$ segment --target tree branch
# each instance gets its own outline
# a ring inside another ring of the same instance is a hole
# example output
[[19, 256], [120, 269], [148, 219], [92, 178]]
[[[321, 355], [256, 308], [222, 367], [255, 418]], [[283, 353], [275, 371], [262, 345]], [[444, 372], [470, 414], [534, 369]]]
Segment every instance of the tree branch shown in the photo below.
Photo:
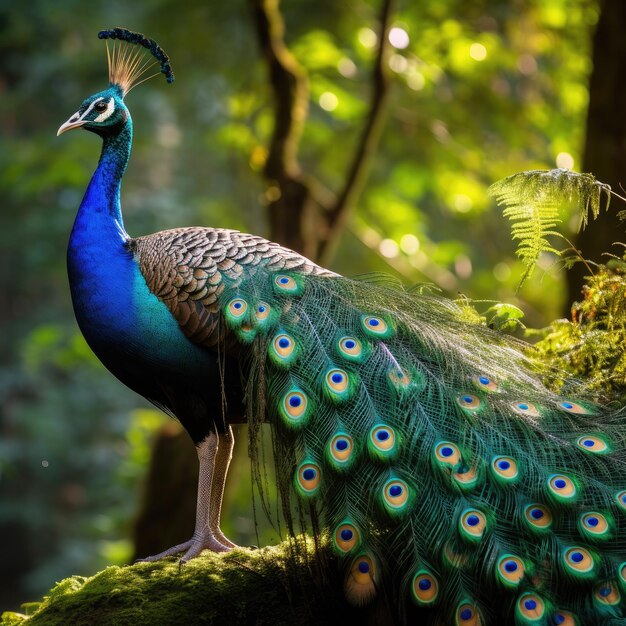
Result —
[[270, 71], [270, 81], [275, 103], [274, 128], [264, 172], [268, 177], [277, 179], [284, 175], [297, 176], [300, 172], [297, 156], [298, 145], [308, 110], [308, 81], [305, 73], [284, 43], [284, 23], [278, 7], [278, 0], [249, 0], [253, 11], [258, 39]]
[[276, 189], [269, 196], [269, 208], [271, 238], [310, 256], [314, 256], [314, 250], [311, 246], [315, 240], [310, 233], [312, 202], [309, 185], [302, 175], [297, 158], [298, 146], [308, 111], [308, 81], [305, 73], [284, 43], [284, 23], [278, 7], [278, 0], [249, 0], [254, 19], [258, 40], [269, 69], [270, 82], [274, 98], [274, 127], [263, 174]]
[[271, 238], [316, 260], [323, 256], [327, 261], [344, 227], [351, 209], [363, 188], [371, 161], [379, 141], [385, 103], [389, 89], [389, 81], [386, 71], [386, 59], [389, 46], [387, 34], [395, 0], [383, 0], [380, 17], [379, 45], [372, 72], [372, 90], [369, 111], [341, 192], [331, 200], [327, 199], [313, 176], [302, 174], [297, 157], [299, 143], [308, 111], [308, 81], [305, 73], [285, 45], [283, 20], [279, 10], [279, 0], [249, 0], [261, 49], [269, 69], [270, 83], [274, 98], [274, 127], [263, 174], [269, 182], [268, 205]]
[[334, 204], [325, 215], [326, 229], [320, 242], [317, 256], [323, 264], [331, 254], [344, 227], [352, 207], [364, 187], [372, 158], [378, 145], [382, 129], [383, 115], [389, 91], [389, 80], [386, 68], [386, 62], [389, 46], [388, 33], [391, 18], [396, 0], [383, 0], [380, 17], [379, 43], [376, 57], [372, 72], [372, 89], [369, 113], [343, 187]]

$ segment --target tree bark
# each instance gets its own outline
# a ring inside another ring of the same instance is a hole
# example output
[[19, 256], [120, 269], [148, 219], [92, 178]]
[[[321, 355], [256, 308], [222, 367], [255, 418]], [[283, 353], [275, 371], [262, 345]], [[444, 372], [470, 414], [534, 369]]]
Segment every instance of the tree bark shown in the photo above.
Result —
[[364, 186], [372, 159], [378, 145], [389, 84], [386, 67], [386, 61], [389, 45], [387, 36], [395, 0], [382, 0], [380, 13], [379, 44], [372, 72], [370, 106], [364, 122], [363, 129], [347, 171], [343, 187], [330, 202], [317, 191], [320, 187], [313, 172], [302, 172], [298, 162], [299, 142], [308, 111], [308, 79], [304, 71], [287, 48], [284, 39], [284, 25], [277, 0], [249, 0], [258, 40], [269, 71], [269, 80], [273, 95], [274, 128], [263, 173], [272, 191], [268, 195], [268, 211], [270, 226], [270, 238], [315, 260], [328, 261], [346, 224], [351, 209], [356, 202]]
[[[586, 138], [583, 153], [582, 170], [594, 174], [598, 180], [608, 184], [619, 193], [623, 194], [622, 186], [626, 180], [626, 81], [623, 76], [626, 65], [626, 39], [623, 28], [626, 23], [626, 3], [622, 0], [604, 0], [601, 4], [601, 13], [593, 39], [593, 68], [590, 80]], [[612, 244], [617, 241], [626, 241], [626, 225], [617, 218], [617, 200], [606, 213], [602, 213], [596, 221], [592, 221], [576, 238], [575, 244], [585, 258], [597, 262], [602, 262], [602, 253], [607, 252], [619, 253]], [[583, 263], [578, 263], [567, 273], [568, 293], [566, 306], [568, 314], [572, 303], [579, 299], [584, 276], [589, 273]]]

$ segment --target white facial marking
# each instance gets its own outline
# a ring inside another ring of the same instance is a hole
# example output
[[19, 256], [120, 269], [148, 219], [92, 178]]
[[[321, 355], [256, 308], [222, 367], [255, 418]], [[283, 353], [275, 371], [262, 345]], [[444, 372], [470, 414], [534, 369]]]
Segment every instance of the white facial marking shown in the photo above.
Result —
[[[104, 121], [112, 115], [115, 109], [113, 96], [107, 103], [107, 109], [104, 111], [93, 120], [94, 122], [99, 123]], [[89, 114], [97, 103], [105, 99], [101, 97], [92, 102], [84, 113], [79, 117], [80, 121], [86, 121], [85, 119]], [[69, 120], [73, 124], [77, 119], [77, 114]]]
[[107, 104], [107, 109], [97, 117], [94, 120], [94, 122], [102, 122], [108, 118], [112, 115], [115, 109], [114, 98], [111, 98]]
[[104, 99], [101, 97], [92, 102], [87, 109], [82, 115], [80, 118], [80, 121], [84, 121], [86, 116], [90, 113], [93, 108], [95, 104]]

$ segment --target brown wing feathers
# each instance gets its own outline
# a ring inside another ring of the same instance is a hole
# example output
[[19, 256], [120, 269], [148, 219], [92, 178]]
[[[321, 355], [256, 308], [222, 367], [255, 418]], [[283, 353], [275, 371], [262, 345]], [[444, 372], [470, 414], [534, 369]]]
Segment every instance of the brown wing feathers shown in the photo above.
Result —
[[198, 228], [175, 229], [133, 239], [131, 246], [142, 273], [150, 290], [165, 303], [187, 337], [196, 343], [212, 349], [220, 339], [218, 325], [219, 298], [224, 289], [224, 279], [234, 283], [246, 273], [264, 269], [268, 271], [296, 270], [302, 273], [331, 274], [298, 254], [262, 238], [225, 229]]

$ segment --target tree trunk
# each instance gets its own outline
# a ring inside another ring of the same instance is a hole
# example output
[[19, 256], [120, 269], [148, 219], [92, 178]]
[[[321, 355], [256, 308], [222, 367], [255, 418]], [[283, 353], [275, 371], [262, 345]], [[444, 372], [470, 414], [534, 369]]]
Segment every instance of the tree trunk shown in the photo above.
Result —
[[[594, 37], [592, 54], [593, 68], [590, 80], [586, 138], [583, 154], [582, 170], [594, 174], [598, 180], [609, 184], [617, 193], [624, 194], [622, 186], [626, 180], [626, 81], [623, 74], [626, 66], [626, 38], [623, 30], [626, 23], [626, 2], [622, 0], [604, 0], [601, 4], [601, 13]], [[601, 262], [603, 252], [618, 252], [612, 244], [617, 241], [625, 241], [626, 225], [617, 218], [617, 202], [611, 205], [609, 212], [601, 214], [597, 221], [590, 223], [584, 231], [579, 234], [575, 242], [584, 257], [595, 262]], [[579, 263], [567, 273], [568, 289], [567, 312], [574, 301], [579, 300], [583, 279], [588, 272], [584, 264]]]

